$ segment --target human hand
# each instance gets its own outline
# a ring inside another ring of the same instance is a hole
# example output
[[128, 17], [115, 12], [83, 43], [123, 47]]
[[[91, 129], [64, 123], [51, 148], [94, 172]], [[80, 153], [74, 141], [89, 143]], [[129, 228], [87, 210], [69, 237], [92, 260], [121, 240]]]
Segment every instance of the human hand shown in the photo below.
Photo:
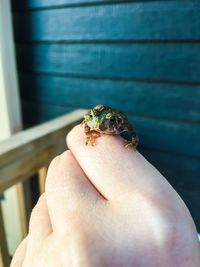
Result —
[[54, 159], [50, 165], [47, 176], [45, 193], [40, 198], [31, 215], [28, 235], [18, 248], [12, 262], [11, 267], [72, 267], [76, 266], [87, 267], [127, 267], [131, 266], [138, 267], [196, 267], [200, 266], [199, 246], [195, 226], [186, 206], [178, 195], [161, 174], [138, 152], [124, 148], [124, 144], [118, 136], [109, 136], [105, 135], [97, 139], [96, 146], [85, 146], [83, 129], [78, 125], [69, 134], [67, 138], [69, 150]]

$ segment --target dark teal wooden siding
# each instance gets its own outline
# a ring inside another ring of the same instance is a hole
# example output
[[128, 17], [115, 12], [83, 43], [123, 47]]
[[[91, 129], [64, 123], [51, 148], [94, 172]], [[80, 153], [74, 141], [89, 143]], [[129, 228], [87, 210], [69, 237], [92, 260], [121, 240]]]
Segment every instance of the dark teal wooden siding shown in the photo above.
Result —
[[199, 214], [200, 206], [200, 2], [189, 0], [141, 1], [65, 0], [31, 0], [13, 1], [13, 15], [20, 87], [23, 109], [24, 125], [31, 125], [45, 121], [77, 108], [89, 108], [100, 103], [110, 105], [125, 111], [136, 127], [140, 137], [140, 151], [161, 171], [180, 194], [188, 206], [200, 231], [200, 218]]

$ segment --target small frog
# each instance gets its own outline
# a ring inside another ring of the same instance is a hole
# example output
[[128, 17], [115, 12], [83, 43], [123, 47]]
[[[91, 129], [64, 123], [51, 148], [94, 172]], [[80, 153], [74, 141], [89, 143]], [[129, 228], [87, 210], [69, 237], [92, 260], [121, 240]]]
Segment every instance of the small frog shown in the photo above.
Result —
[[128, 121], [127, 117], [121, 112], [117, 110], [107, 106], [101, 105], [97, 105], [97, 106], [92, 109], [91, 109], [85, 114], [84, 119], [81, 125], [84, 125], [84, 130], [86, 137], [86, 142], [85, 140], [86, 145], [90, 143], [92, 144], [90, 145], [95, 145], [96, 138], [97, 138], [103, 134], [114, 135], [116, 134], [119, 135], [123, 132], [128, 132], [131, 136], [131, 140], [125, 140], [126, 144], [125, 143], [125, 147], [133, 147], [135, 151], [139, 140], [135, 130], [131, 124]]

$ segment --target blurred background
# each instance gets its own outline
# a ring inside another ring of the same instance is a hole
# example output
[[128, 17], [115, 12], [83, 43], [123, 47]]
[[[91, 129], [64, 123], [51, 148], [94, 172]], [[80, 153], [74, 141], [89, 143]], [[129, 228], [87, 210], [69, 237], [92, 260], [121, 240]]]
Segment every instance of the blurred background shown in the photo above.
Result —
[[[80, 108], [88, 109], [98, 104], [108, 105], [121, 110], [127, 114], [130, 120], [135, 126], [140, 138], [139, 150], [168, 180], [183, 199], [188, 207], [200, 232], [200, 72], [200, 2], [192, 0], [135, 1], [83, 0], [34, 0], [18, 1], [12, 0], [10, 11], [14, 33], [13, 44], [16, 57], [16, 75], [22, 122], [20, 128], [26, 129]], [[29, 187], [34, 188], [38, 186], [33, 181]], [[12, 97], [12, 103], [16, 100]], [[7, 1], [0, 1], [2, 4]]]

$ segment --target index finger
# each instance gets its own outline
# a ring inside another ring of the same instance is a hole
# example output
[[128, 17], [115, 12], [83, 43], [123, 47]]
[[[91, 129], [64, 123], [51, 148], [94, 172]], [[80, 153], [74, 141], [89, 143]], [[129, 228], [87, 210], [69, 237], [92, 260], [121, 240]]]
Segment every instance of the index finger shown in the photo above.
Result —
[[133, 191], [141, 190], [141, 188], [148, 188], [152, 187], [152, 184], [157, 185], [159, 184], [157, 177], [162, 177], [156, 169], [138, 152], [130, 148], [125, 148], [122, 138], [118, 136], [108, 135], [103, 135], [96, 140], [96, 146], [85, 145], [84, 129], [79, 125], [74, 127], [67, 137], [67, 144], [82, 168], [90, 180], [106, 199], [117, 198], [124, 192], [128, 193], [129, 191], [133, 194]]

